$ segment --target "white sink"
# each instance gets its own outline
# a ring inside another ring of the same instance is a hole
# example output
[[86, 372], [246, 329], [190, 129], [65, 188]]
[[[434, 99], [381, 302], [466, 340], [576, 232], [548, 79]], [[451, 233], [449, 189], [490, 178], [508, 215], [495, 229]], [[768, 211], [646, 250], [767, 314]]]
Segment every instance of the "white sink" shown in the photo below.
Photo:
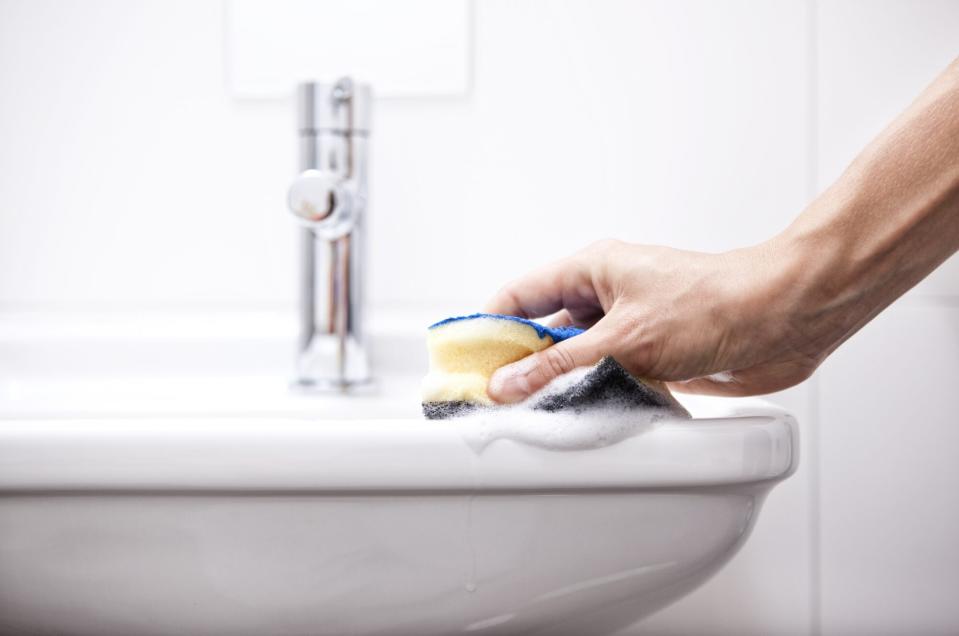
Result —
[[[371, 634], [534, 633], [596, 635], [615, 632], [687, 593], [721, 567], [746, 539], [767, 491], [796, 468], [796, 427], [791, 416], [763, 402], [709, 398], [684, 401], [697, 420], [660, 422], [620, 441], [589, 450], [558, 451], [504, 437], [477, 446], [474, 425], [464, 421], [425, 422], [417, 412], [418, 338], [382, 338], [372, 346], [391, 354], [378, 360], [383, 380], [368, 396], [293, 395], [285, 386], [285, 358], [270, 353], [284, 337], [182, 340], [172, 336], [158, 344], [134, 332], [125, 337], [26, 337], [8, 324], [0, 341], [0, 431], [0, 633], [117, 635], [160, 634]], [[247, 354], [222, 369], [222, 357], [239, 350]], [[59, 356], [71, 351], [69, 368]]]

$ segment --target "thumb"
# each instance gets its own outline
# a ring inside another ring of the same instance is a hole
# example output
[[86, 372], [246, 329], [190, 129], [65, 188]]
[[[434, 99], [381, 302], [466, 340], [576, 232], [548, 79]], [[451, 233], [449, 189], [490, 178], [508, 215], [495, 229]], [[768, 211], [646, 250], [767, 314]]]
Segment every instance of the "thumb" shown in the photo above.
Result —
[[542, 351], [530, 355], [516, 362], [498, 369], [491, 377], [487, 391], [489, 396], [495, 401], [501, 403], [514, 403], [522, 400], [542, 388], [555, 378], [578, 367], [591, 365], [597, 362], [608, 353], [603, 346], [605, 341], [602, 321], [582, 334], [563, 341]]

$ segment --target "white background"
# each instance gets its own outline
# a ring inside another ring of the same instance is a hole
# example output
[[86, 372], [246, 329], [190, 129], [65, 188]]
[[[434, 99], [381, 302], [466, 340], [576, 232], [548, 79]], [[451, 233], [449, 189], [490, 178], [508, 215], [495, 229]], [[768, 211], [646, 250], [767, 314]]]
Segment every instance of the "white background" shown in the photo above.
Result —
[[[469, 84], [463, 94], [391, 97], [376, 103], [373, 143], [370, 304], [378, 317], [399, 310], [429, 320], [476, 309], [507, 278], [605, 236], [705, 250], [722, 250], [762, 240], [784, 227], [913, 96], [959, 53], [959, 1], [688, 1], [676, 2], [481, 0], [467, 4], [468, 24], [455, 61], [428, 70], [457, 76], [416, 77], [432, 86]], [[294, 311], [296, 252], [293, 225], [282, 204], [295, 167], [293, 108], [288, 100], [237, 94], [229, 83], [228, 7], [218, 2], [60, 2], [0, 0], [0, 310], [251, 311]], [[800, 418], [803, 440], [802, 468], [772, 494], [744, 551], [708, 585], [633, 630], [645, 634], [806, 634], [953, 633], [959, 630], [959, 388], [959, 266], [955, 257], [837, 352], [811, 381], [776, 397]], [[424, 2], [410, 5], [408, 29], [430, 24]]]

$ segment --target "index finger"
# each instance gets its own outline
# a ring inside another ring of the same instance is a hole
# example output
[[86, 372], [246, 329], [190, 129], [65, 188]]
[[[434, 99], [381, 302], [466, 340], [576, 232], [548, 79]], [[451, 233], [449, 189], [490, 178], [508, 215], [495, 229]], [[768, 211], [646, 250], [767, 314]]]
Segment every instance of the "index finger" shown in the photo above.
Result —
[[589, 275], [575, 259], [567, 258], [537, 269], [530, 273], [507, 284], [484, 307], [484, 312], [518, 316], [525, 318], [535, 318], [549, 315], [568, 307], [574, 297], [580, 295], [585, 290], [593, 290]]

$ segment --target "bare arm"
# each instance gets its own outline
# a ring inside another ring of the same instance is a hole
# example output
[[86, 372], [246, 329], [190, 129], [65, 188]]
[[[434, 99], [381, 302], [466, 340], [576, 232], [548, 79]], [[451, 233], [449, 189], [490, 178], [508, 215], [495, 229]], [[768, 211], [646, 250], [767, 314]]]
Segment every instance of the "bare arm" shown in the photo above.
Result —
[[959, 249], [959, 63], [958, 59], [867, 147], [834, 185], [815, 200], [783, 233], [760, 245], [716, 255], [606, 241], [506, 285], [487, 306], [487, 311], [537, 317], [560, 312], [553, 321], [591, 327], [588, 332], [497, 371], [489, 385], [490, 396], [505, 403], [520, 400], [560, 374], [610, 355], [637, 375], [665, 380], [681, 390], [732, 395], [758, 394], [782, 389], [804, 380], [839, 345]]

